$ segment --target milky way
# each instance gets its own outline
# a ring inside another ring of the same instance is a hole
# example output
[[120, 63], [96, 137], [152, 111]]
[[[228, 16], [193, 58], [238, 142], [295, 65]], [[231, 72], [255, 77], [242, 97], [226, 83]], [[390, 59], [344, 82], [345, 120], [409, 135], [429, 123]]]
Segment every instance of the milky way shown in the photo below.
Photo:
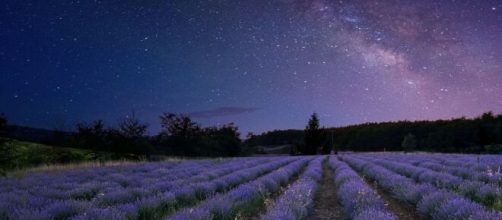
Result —
[[433, 119], [465, 116], [472, 117], [487, 111], [502, 112], [502, 4], [501, 0], [483, 1], [425, 1], [385, 0], [324, 1], [320, 0], [233, 1], [23, 1], [6, 0], [0, 9], [0, 75], [0, 108], [13, 123], [49, 128], [60, 126], [70, 129], [74, 122], [103, 119], [111, 124], [133, 111], [152, 126], [152, 133], [158, 129], [158, 116], [163, 112], [185, 113], [206, 126], [234, 122], [244, 131], [260, 132], [273, 129], [302, 128], [312, 111], [319, 113], [323, 126], [337, 126], [376, 121]]

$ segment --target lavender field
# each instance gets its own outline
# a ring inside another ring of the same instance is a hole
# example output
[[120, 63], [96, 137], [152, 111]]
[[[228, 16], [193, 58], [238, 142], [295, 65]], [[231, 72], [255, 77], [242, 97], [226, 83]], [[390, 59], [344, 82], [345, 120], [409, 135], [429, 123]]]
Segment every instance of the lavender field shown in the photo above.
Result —
[[81, 168], [58, 171], [39, 171], [16, 177], [12, 176], [0, 179], [0, 219], [202, 219], [357, 219], [361, 220], [380, 219], [502, 219], [502, 176], [501, 172], [502, 156], [479, 155], [375, 153], [359, 153], [324, 156], [272, 157], [255, 157], [224, 159], [190, 160], [143, 163], [91, 168]]

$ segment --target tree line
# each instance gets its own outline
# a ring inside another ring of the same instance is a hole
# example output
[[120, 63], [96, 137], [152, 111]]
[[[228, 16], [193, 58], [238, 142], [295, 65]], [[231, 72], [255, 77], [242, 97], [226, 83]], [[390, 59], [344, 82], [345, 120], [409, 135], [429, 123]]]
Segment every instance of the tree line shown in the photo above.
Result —
[[[148, 157], [155, 155], [196, 156], [210, 157], [231, 156], [238, 156], [241, 152], [241, 145], [240, 134], [237, 126], [232, 123], [219, 126], [202, 127], [201, 125], [193, 121], [189, 116], [181, 114], [165, 113], [160, 116], [161, 131], [156, 135], [151, 136], [147, 133], [149, 125], [140, 121], [134, 114], [119, 121], [117, 126], [114, 127], [106, 125], [103, 120], [96, 120], [89, 123], [78, 123], [75, 127], [75, 132], [68, 134], [68, 133], [57, 129], [53, 130], [51, 135], [46, 144], [68, 147], [74, 147], [96, 151], [105, 152], [112, 152], [123, 155], [130, 155], [134, 157], [141, 155]], [[0, 119], [1, 130], [0, 128], [0, 135], [8, 137], [6, 126], [7, 120], [3, 115]]]
[[[502, 153], [502, 114], [495, 115], [491, 112], [487, 112], [478, 117], [469, 119], [464, 117], [447, 120], [425, 121], [408, 121], [369, 123], [336, 128], [318, 128], [312, 143], [312, 134], [308, 127], [304, 130], [278, 130], [264, 133], [260, 135], [253, 135], [244, 142], [250, 146], [258, 146], [291, 144], [295, 146], [295, 153], [329, 152], [333, 150], [356, 151], [421, 151], [444, 152], [477, 153]], [[316, 118], [315, 113], [311, 118]]]
[[[78, 123], [75, 127], [75, 132], [70, 134], [54, 129], [49, 145], [75, 147], [96, 151], [112, 152], [124, 155], [143, 155], [147, 157], [154, 155], [199, 156], [207, 157], [234, 156], [256, 153], [254, 147], [272, 145], [292, 145], [291, 154], [308, 154], [329, 153], [333, 151], [406, 151], [458, 152], [467, 153], [502, 153], [502, 114], [498, 115], [488, 112], [478, 117], [469, 119], [465, 117], [447, 120], [425, 121], [408, 121], [369, 123], [336, 128], [329, 128], [321, 127], [319, 118], [317, 114], [312, 114], [304, 130], [276, 130], [257, 135], [250, 133], [245, 141], [241, 142], [239, 130], [237, 126], [232, 123], [220, 126], [204, 127], [194, 121], [188, 115], [169, 113], [165, 113], [160, 116], [161, 131], [157, 134], [152, 136], [147, 134], [149, 125], [140, 121], [134, 114], [119, 121], [118, 125], [114, 127], [108, 126], [101, 120], [96, 120], [90, 123]], [[0, 136], [8, 136], [6, 127], [7, 123], [6, 116], [0, 115]], [[5, 140], [0, 138], [0, 144]]]

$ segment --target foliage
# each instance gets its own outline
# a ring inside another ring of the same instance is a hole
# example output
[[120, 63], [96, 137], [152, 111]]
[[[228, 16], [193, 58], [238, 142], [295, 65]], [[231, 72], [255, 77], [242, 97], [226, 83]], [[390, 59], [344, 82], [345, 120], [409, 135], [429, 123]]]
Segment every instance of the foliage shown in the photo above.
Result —
[[247, 136], [246, 141], [245, 139], [245, 144], [249, 146], [255, 146], [278, 145], [282, 145], [289, 144], [298, 145], [304, 143], [304, 130], [296, 130], [290, 129], [288, 130], [275, 130], [266, 132], [259, 135], [252, 134]]
[[77, 133], [75, 134], [76, 144], [80, 146], [86, 147], [93, 150], [104, 149], [106, 146], [106, 138], [107, 132], [103, 120], [96, 120], [89, 124], [81, 123], [77, 124]]
[[[339, 147], [339, 150], [364, 151], [381, 151], [385, 150], [394, 151], [400, 151], [404, 150], [402, 145], [403, 137], [410, 133], [414, 135], [416, 139], [416, 150], [425, 151], [448, 152], [477, 153], [486, 152], [484, 146], [498, 144], [502, 144], [502, 114], [496, 116], [491, 113], [486, 113], [481, 116], [473, 119], [461, 118], [447, 120], [427, 121], [405, 121], [374, 123], [368, 123], [343, 127], [325, 129], [334, 132], [334, 145]], [[303, 138], [302, 130], [285, 130], [269, 132], [261, 135], [256, 135], [245, 141], [252, 146], [256, 146], [253, 144], [266, 145], [274, 145], [276, 138], [286, 137], [291, 138], [291, 142], [286, 141], [280, 144], [296, 144], [298, 140]], [[325, 143], [329, 143], [331, 138], [330, 132], [324, 132], [323, 139]]]
[[99, 152], [97, 153], [92, 151], [72, 148], [61, 147], [57, 147], [20, 141], [14, 140], [8, 140], [2, 145], [0, 145], [0, 170], [6, 170], [19, 169], [41, 165], [69, 163], [75, 163], [96, 160], [109, 160], [118, 158], [116, 155], [108, 153]]
[[198, 135], [201, 129], [199, 125], [191, 120], [188, 116], [181, 114], [182, 115], [177, 115], [173, 113], [165, 113], [160, 117], [162, 130], [160, 134], [172, 137], [178, 137], [188, 139], [194, 136]]
[[487, 153], [496, 154], [502, 154], [502, 144], [495, 144], [491, 145], [486, 145], [485, 144], [484, 149]]
[[118, 128], [119, 126], [118, 132], [123, 136], [126, 138], [141, 138], [145, 136], [149, 125], [141, 123], [134, 113], [131, 116], [127, 117], [120, 122]]
[[313, 113], [310, 118], [306, 127], [304, 131], [305, 134], [304, 139], [305, 144], [302, 150], [300, 151], [304, 154], [308, 154], [311, 155], [316, 154], [318, 150], [321, 146], [323, 141], [323, 136], [322, 132], [323, 132], [320, 128], [320, 124], [318, 116], [316, 113]]
[[417, 146], [417, 142], [416, 137], [412, 134], [410, 133], [405, 136], [401, 145], [404, 151], [409, 152], [413, 151], [415, 150]]
[[119, 122], [118, 129], [112, 128], [107, 128], [102, 120], [97, 120], [89, 124], [83, 123], [77, 124], [77, 131], [74, 136], [73, 141], [73, 145], [79, 146], [83, 148], [90, 149], [96, 151], [101, 151], [114, 152], [124, 154], [131, 154], [148, 155], [153, 152], [153, 147], [149, 142], [146, 132], [148, 125], [141, 123], [133, 114], [131, 117], [127, 117]]
[[208, 127], [204, 128], [194, 122], [187, 115], [178, 115], [171, 113], [165, 113], [160, 117], [162, 130], [159, 136], [157, 137], [159, 150], [166, 154], [173, 155], [196, 156], [236, 156], [240, 154], [241, 150], [241, 140], [240, 142], [238, 127], [232, 123], [216, 127]]

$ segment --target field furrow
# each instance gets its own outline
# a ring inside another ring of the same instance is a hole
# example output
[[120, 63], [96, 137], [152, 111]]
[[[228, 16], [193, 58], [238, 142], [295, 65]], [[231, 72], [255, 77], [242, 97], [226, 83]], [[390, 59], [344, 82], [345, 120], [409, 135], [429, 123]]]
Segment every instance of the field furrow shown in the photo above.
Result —
[[489, 220], [501, 219], [502, 215], [500, 212], [491, 211], [457, 194], [446, 191], [427, 183], [417, 183], [412, 179], [398, 174], [386, 168], [368, 160], [363, 160], [353, 156], [343, 156], [342, 159], [356, 169], [378, 182], [380, 186], [392, 194], [398, 200], [415, 205], [419, 214], [423, 215], [425, 218], [436, 219], [491, 219]]
[[457, 193], [478, 203], [497, 210], [502, 210], [502, 193], [499, 187], [494, 185], [488, 184], [478, 181], [463, 180], [462, 178], [443, 172], [437, 172], [430, 169], [418, 167], [408, 163], [402, 162], [397, 162], [386, 160], [370, 158], [371, 157], [360, 157], [374, 162], [402, 175], [409, 177], [420, 183], [428, 183], [442, 189], [448, 190], [452, 192]]
[[396, 215], [390, 212], [381, 198], [369, 185], [365, 183], [361, 176], [357, 173], [349, 166], [344, 162], [339, 160], [335, 157], [330, 157], [329, 163], [332, 169], [335, 170], [335, 175], [333, 180], [337, 188], [338, 196], [347, 216], [351, 219], [355, 219], [362, 220], [366, 219], [385, 220], [393, 220], [397, 219]]
[[168, 218], [169, 219], [233, 219], [240, 212], [246, 209], [253, 209], [256, 204], [262, 202], [263, 195], [269, 194], [278, 191], [280, 187], [288, 183], [288, 182], [292, 176], [300, 171], [312, 158], [303, 158], [279, 169], [273, 171], [250, 182], [241, 185], [225, 193], [216, 195], [191, 208], [184, 208]]
[[314, 204], [314, 209], [312, 215], [307, 219], [317, 220], [340, 219], [346, 219], [343, 209], [343, 207], [340, 202], [337, 195], [337, 189], [334, 183], [333, 171], [329, 165], [328, 161], [323, 162], [323, 174], [322, 179], [320, 183], [319, 189], [316, 196]]
[[318, 183], [322, 177], [322, 164], [326, 157], [322, 157], [318, 157], [309, 163], [305, 170], [297, 180], [288, 186], [284, 193], [277, 198], [268, 208], [266, 213], [260, 218], [265, 220], [284, 219], [304, 219], [310, 215], [314, 206], [314, 199], [318, 187]]
[[[281, 219], [294, 220], [298, 219], [407, 220], [417, 219], [450, 220], [502, 220], [502, 191], [498, 181], [498, 171], [486, 172], [499, 164], [495, 156], [460, 155], [413, 153], [343, 153], [337, 156], [305, 156], [253, 157], [133, 163], [104, 167], [89, 167], [50, 171], [30, 171], [21, 176], [0, 177], [0, 219], [13, 220], [35, 219], [50, 220], [56, 219], [67, 220], [148, 220], [171, 219], [179, 220], [226, 219], [260, 219], [269, 220]], [[467, 163], [463, 166], [454, 166], [463, 162]]]

